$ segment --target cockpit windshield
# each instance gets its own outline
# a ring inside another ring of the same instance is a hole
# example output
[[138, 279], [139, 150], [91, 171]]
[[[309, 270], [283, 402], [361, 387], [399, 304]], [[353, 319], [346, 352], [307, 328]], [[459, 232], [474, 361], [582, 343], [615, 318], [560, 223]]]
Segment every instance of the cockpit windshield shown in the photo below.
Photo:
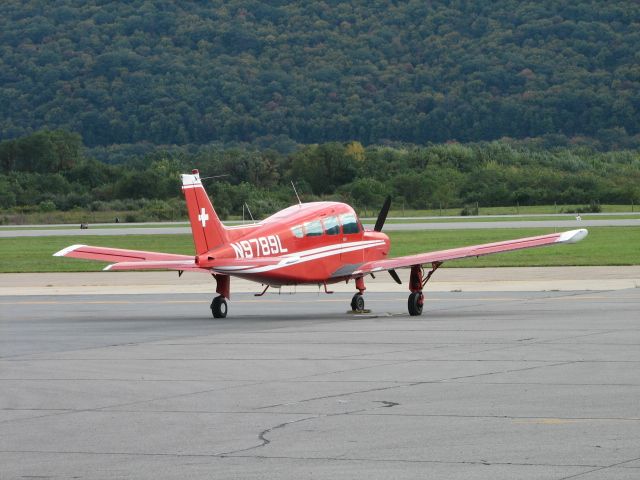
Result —
[[321, 219], [316, 218], [290, 228], [294, 237], [298, 238], [327, 235], [339, 235], [342, 230], [343, 234], [358, 234], [363, 229], [354, 212], [342, 214], [338, 216], [334, 215], [328, 216]]
[[340, 215], [340, 221], [343, 227], [343, 234], [350, 234], [359, 233], [360, 229], [356, 216], [352, 213], [349, 213]]

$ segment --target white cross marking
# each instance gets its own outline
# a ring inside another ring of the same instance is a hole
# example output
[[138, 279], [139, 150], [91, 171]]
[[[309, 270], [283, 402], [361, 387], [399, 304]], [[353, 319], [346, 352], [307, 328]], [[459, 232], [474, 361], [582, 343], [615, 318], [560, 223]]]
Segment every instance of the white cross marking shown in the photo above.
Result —
[[206, 228], [206, 223], [209, 219], [209, 217], [205, 210], [204, 206], [201, 210], [201, 214], [199, 214], [198, 219], [202, 224], [203, 229], [205, 226]]

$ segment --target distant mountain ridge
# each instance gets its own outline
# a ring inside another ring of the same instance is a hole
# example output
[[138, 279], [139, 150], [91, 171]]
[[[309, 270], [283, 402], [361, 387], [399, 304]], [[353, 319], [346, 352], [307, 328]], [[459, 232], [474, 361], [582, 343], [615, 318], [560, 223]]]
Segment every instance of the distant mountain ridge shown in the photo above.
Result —
[[53, 2], [7, 0], [0, 3], [0, 140], [18, 137], [42, 128], [61, 128], [79, 133], [88, 147], [147, 142], [155, 144], [202, 144], [212, 142], [243, 142], [287, 138], [299, 143], [357, 140], [363, 143], [471, 141], [548, 136], [565, 143], [588, 137], [611, 146], [637, 146], [640, 141], [640, 3], [633, 1], [529, 1], [499, 0], [492, 2], [441, 1], [300, 1], [296, 2], [239, 0], [202, 2], [141, 1], [119, 2], [61, 0]]

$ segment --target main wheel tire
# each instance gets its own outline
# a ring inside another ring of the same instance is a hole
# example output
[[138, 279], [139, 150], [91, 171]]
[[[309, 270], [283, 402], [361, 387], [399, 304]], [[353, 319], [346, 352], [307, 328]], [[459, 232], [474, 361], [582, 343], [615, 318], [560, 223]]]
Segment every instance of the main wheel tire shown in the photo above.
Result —
[[408, 311], [411, 316], [418, 316], [422, 314], [424, 297], [422, 292], [414, 292], [409, 295], [408, 300]]
[[224, 318], [227, 316], [228, 306], [226, 301], [223, 296], [219, 296], [214, 298], [211, 304], [211, 310], [214, 318]]
[[363, 295], [359, 293], [356, 293], [353, 297], [351, 303], [352, 312], [353, 311], [363, 311], [365, 306], [364, 301]]

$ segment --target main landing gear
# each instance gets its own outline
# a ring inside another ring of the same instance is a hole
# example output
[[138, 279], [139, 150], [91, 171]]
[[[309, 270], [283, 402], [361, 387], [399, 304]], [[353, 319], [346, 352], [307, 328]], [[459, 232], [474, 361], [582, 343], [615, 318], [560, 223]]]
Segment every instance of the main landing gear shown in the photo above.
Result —
[[363, 294], [366, 289], [363, 277], [358, 277], [360, 278], [356, 278], [356, 287], [358, 291], [352, 298], [351, 303], [351, 307], [352, 311], [356, 313], [360, 313], [364, 312], [365, 308], [365, 304]]
[[227, 316], [228, 306], [226, 301], [224, 297], [220, 295], [214, 298], [211, 304], [211, 310], [214, 318], [224, 318]]
[[424, 296], [422, 292], [413, 292], [409, 295], [408, 302], [408, 311], [411, 316], [418, 316], [422, 314], [424, 301]]
[[216, 280], [216, 291], [219, 295], [214, 298], [210, 306], [214, 318], [223, 318], [227, 317], [228, 307], [226, 299], [230, 299], [230, 277], [227, 275], [212, 274]]
[[[422, 265], [413, 265], [411, 269], [409, 285], [410, 293], [407, 304], [410, 316], [417, 316], [421, 315], [423, 311], [424, 299], [423, 289], [435, 271], [441, 266], [442, 262], [433, 262], [431, 270], [425, 275]], [[356, 278], [356, 279], [356, 287], [358, 291], [352, 298], [351, 303], [351, 308], [354, 313], [364, 313], [364, 299], [363, 294], [366, 289], [363, 277]], [[394, 270], [393, 276], [395, 280], [397, 276]]]
[[422, 291], [424, 287], [431, 277], [434, 272], [439, 268], [442, 262], [434, 262], [432, 265], [432, 269], [424, 276], [422, 265], [415, 265], [411, 267], [411, 270], [409, 286], [411, 293], [408, 298], [408, 311], [411, 316], [418, 316], [422, 314], [424, 302], [424, 295]]

